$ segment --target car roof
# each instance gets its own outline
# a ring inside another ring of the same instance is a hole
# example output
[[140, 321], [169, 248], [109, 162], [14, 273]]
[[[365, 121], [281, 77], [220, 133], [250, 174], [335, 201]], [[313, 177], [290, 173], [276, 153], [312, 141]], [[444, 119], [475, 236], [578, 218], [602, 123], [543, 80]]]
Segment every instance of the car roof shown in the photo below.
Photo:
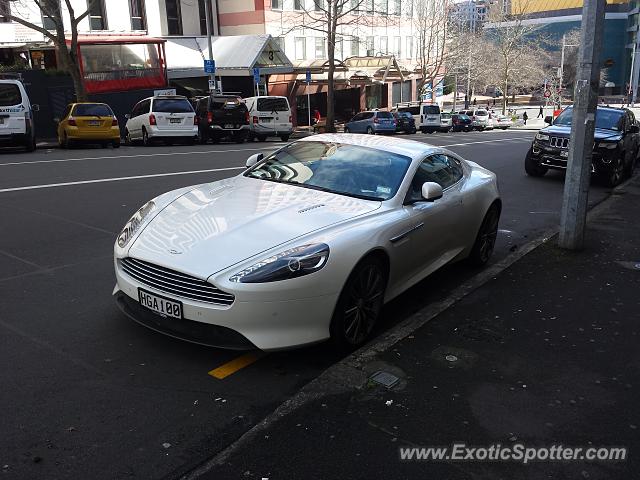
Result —
[[360, 146], [388, 152], [409, 157], [413, 159], [422, 159], [426, 155], [440, 150], [438, 147], [428, 144], [402, 138], [387, 136], [378, 136], [359, 134], [341, 133], [312, 135], [298, 140], [301, 142], [315, 141], [320, 142], [337, 143]]

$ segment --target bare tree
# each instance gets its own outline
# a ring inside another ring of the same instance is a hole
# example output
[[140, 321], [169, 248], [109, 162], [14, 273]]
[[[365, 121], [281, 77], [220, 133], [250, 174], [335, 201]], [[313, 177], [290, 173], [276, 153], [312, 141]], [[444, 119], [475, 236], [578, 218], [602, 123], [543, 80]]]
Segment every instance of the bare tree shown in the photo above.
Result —
[[[327, 101], [326, 132], [335, 132], [335, 106], [334, 101], [335, 93], [336, 47], [338, 43], [343, 41], [345, 37], [358, 38], [345, 32], [346, 28], [358, 25], [368, 25], [367, 15], [374, 12], [377, 6], [382, 5], [382, 0], [313, 0], [313, 9], [307, 9], [304, 0], [300, 5], [301, 9], [299, 13], [293, 12], [287, 14], [284, 23], [291, 22], [294, 26], [285, 33], [296, 30], [306, 29], [322, 33], [327, 42]], [[298, 18], [302, 13], [302, 22]], [[359, 15], [364, 12], [366, 15]]]
[[0, 16], [43, 34], [45, 38], [49, 39], [55, 47], [58, 58], [63, 68], [71, 75], [78, 101], [87, 101], [87, 94], [81, 76], [79, 65], [77, 42], [78, 38], [78, 24], [89, 15], [93, 4], [98, 0], [87, 0], [87, 9], [78, 16], [74, 10], [70, 0], [64, 0], [69, 19], [71, 36], [69, 46], [67, 42], [64, 21], [60, 0], [31, 0], [42, 13], [43, 17], [48, 18], [55, 25], [55, 30], [48, 30], [44, 27], [25, 20], [21, 16], [13, 15], [14, 11], [19, 12], [20, 8], [27, 9], [25, 0], [16, 0], [11, 2], [11, 11]]

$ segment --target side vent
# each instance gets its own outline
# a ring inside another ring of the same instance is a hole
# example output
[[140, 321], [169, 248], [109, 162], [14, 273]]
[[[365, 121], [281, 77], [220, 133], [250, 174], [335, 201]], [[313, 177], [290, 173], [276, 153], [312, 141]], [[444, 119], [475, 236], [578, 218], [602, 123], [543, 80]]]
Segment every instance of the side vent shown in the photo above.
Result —
[[320, 208], [326, 206], [323, 204], [318, 204], [308, 207], [304, 208], [298, 211], [300, 214], [308, 212], [315, 209]]

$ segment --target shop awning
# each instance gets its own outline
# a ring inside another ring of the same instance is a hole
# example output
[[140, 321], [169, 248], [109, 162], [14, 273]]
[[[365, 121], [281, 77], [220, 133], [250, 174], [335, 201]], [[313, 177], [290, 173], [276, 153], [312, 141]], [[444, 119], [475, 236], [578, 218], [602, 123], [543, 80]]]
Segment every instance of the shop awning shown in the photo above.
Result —
[[[294, 67], [270, 35], [244, 35], [242, 36], [225, 36], [212, 38], [213, 57], [216, 65], [216, 75], [227, 76], [253, 76], [253, 68], [260, 68], [260, 74], [291, 73]], [[170, 79], [178, 78], [201, 77], [206, 75], [203, 68], [204, 60], [209, 58], [208, 48], [206, 37], [182, 37], [178, 38], [168, 37], [166, 45], [168, 75]]]

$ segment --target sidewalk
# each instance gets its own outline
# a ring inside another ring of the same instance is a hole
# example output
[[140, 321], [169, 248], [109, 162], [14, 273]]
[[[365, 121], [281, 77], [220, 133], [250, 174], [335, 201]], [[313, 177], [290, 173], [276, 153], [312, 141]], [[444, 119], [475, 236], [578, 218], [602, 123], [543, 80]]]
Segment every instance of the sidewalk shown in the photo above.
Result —
[[[640, 176], [634, 177], [590, 216], [586, 249], [579, 254], [558, 250], [555, 238], [548, 241], [385, 352], [366, 358], [349, 357], [328, 377], [277, 414], [275, 420], [264, 424], [211, 462], [201, 479], [340, 479], [434, 479], [438, 480], [503, 479], [636, 479], [639, 468], [640, 388], [640, 229], [638, 209], [640, 202]], [[630, 449], [626, 462], [534, 462], [527, 465], [511, 462], [399, 461], [399, 447], [450, 446], [454, 441], [487, 448], [495, 442], [508, 447], [520, 442], [527, 446], [621, 446]], [[377, 371], [389, 372], [401, 379], [392, 389], [362, 380]]]

